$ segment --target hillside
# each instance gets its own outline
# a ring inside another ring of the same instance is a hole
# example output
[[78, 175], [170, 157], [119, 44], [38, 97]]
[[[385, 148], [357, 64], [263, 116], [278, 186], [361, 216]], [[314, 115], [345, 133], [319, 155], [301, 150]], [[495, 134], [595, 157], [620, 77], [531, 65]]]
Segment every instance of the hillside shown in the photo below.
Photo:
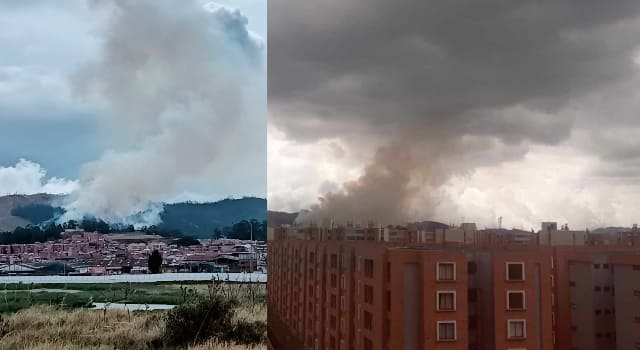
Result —
[[227, 199], [212, 203], [193, 203], [185, 202], [181, 203], [165, 204], [164, 209], [160, 215], [163, 222], [161, 226], [168, 229], [180, 229], [183, 233], [199, 237], [210, 237], [215, 228], [221, 229], [243, 220], [255, 219], [262, 221], [267, 220], [266, 205], [266, 200], [261, 198], [248, 197], [240, 199]]
[[23, 195], [14, 195], [0, 196], [0, 232], [5, 231], [10, 231], [14, 229], [18, 226], [24, 226], [32, 223], [24, 217], [13, 215], [12, 212], [17, 208], [31, 206], [41, 205], [49, 207], [54, 207], [61, 200], [62, 196], [58, 195], [45, 194]]
[[[200, 203], [188, 202], [165, 204], [160, 216], [162, 223], [157, 226], [170, 230], [179, 230], [185, 234], [200, 237], [211, 237], [215, 228], [222, 229], [240, 221], [254, 219], [261, 221], [267, 220], [266, 205], [266, 200], [261, 198], [248, 197], [239, 199], [227, 199], [216, 202], [206, 203]], [[17, 195], [0, 197], [0, 231], [11, 231], [18, 226], [24, 226], [28, 224], [38, 225], [49, 220], [63, 211], [56, 205], [62, 197], [45, 194], [31, 196]]]
[[434, 221], [423, 221], [419, 222], [413, 222], [408, 224], [407, 227], [411, 229], [424, 230], [430, 232], [435, 232], [436, 229], [445, 229], [449, 227], [447, 224], [442, 223]]

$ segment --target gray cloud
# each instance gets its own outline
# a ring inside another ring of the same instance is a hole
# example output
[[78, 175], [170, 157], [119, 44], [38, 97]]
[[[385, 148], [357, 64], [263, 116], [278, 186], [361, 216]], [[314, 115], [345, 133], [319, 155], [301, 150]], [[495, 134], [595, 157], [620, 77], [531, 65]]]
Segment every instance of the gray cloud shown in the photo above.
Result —
[[[345, 192], [324, 197], [316, 211], [320, 216], [335, 215], [331, 212], [368, 218], [383, 212], [390, 213], [383, 218], [391, 221], [404, 219], [396, 209], [411, 201], [412, 191], [402, 191], [417, 181], [421, 187], [438, 187], [452, 174], [521, 157], [531, 144], [557, 145], [570, 139], [577, 130], [594, 130], [593, 117], [571, 103], [626, 81], [637, 72], [632, 56], [640, 43], [638, 19], [640, 4], [636, 1], [505, 1], [374, 1], [354, 0], [328, 1], [319, 6], [287, 0], [274, 0], [269, 2], [269, 96], [271, 121], [292, 139], [311, 141], [326, 137], [348, 138], [353, 134], [367, 134], [368, 141], [355, 147], [379, 146], [403, 141], [404, 151], [411, 154], [412, 166], [400, 165], [410, 176], [394, 176], [400, 183], [387, 186], [384, 191], [394, 188], [399, 191], [381, 192], [380, 183], [366, 181], [377, 169], [398, 166], [377, 157], [358, 182], [346, 185]], [[363, 213], [359, 207], [363, 199], [356, 193], [366, 193], [371, 198], [386, 199], [386, 206]]]

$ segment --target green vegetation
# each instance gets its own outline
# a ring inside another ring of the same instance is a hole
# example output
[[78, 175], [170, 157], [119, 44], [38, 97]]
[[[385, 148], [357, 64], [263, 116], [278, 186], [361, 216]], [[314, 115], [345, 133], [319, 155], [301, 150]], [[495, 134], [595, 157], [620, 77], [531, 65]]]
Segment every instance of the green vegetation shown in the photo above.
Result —
[[200, 296], [209, 295], [210, 288], [215, 285], [217, 289], [216, 293], [228, 299], [238, 300], [243, 306], [252, 305], [266, 305], [266, 289], [264, 284], [208, 282], [158, 282], [156, 283], [120, 283], [72, 284], [0, 284], [0, 313], [11, 313], [35, 305], [52, 305], [66, 309], [89, 307], [92, 302], [99, 302], [147, 304], [166, 304], [177, 305], [192, 301]]
[[178, 284], [158, 283], [109, 285], [105, 284], [29, 285], [14, 284], [4, 286], [8, 293], [25, 294], [24, 288], [29, 287], [31, 291], [37, 288], [65, 288], [74, 295], [89, 292], [95, 295], [116, 290], [120, 298], [128, 299], [138, 292], [156, 290], [161, 294], [173, 295], [181, 300], [181, 305], [170, 311], [141, 311], [129, 312], [125, 310], [89, 310], [81, 308], [70, 309], [59, 305], [37, 305], [0, 317], [0, 341], [2, 350], [87, 350], [119, 349], [166, 350], [250, 350], [265, 349], [266, 317], [265, 284], [247, 284], [212, 281], [208, 283], [197, 282]]

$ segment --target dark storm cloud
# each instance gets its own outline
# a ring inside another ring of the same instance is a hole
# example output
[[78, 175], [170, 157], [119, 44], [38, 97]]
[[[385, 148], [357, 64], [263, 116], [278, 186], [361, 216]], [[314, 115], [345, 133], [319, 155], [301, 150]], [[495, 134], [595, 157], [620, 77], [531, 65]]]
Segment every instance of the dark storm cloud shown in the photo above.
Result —
[[[574, 114], [561, 112], [571, 100], [615, 84], [634, 74], [633, 53], [640, 41], [637, 19], [640, 12], [639, 1], [456, 1], [388, 1], [340, 0], [310, 3], [287, 0], [274, 0], [269, 2], [269, 95], [271, 120], [291, 138], [303, 141], [354, 134], [368, 134], [380, 145], [403, 139], [423, 178], [426, 172], [432, 186], [437, 186], [461, 165], [451, 163], [465, 157], [458, 154], [499, 154], [498, 147], [516, 147], [517, 151], [505, 152], [510, 158], [526, 153], [526, 144], [557, 144], [569, 138], [576, 125], [586, 125]], [[485, 138], [486, 149], [468, 145], [467, 138]], [[481, 160], [477, 158], [463, 167], [477, 166]], [[343, 195], [357, 192], [351, 184]], [[331, 206], [326, 197], [320, 205]], [[393, 198], [405, 203], [406, 196]], [[492, 161], [499, 162], [505, 160], [495, 156]]]
[[[439, 126], [469, 132], [494, 130], [498, 136], [520, 134], [520, 138], [527, 138], [526, 129], [539, 123], [531, 118], [514, 116], [505, 128], [492, 128], [490, 117], [477, 124], [475, 116], [461, 115], [464, 111], [507, 106], [520, 102], [535, 110], [553, 110], [570, 98], [628, 75], [633, 65], [630, 55], [637, 44], [636, 27], [623, 22], [637, 17], [640, 4], [636, 1], [605, 2], [599, 1], [542, 2], [502, 1], [331, 1], [313, 5], [284, 0], [275, 0], [270, 3], [269, 99], [275, 102], [276, 113], [280, 104], [303, 104], [301, 109], [311, 109], [316, 117], [334, 123], [349, 123], [350, 119], [362, 120], [365, 125], [380, 123], [404, 127], [435, 122]], [[294, 109], [285, 115], [277, 113], [272, 118], [282, 126], [293, 125], [298, 133], [302, 123], [289, 123], [287, 119], [299, 117]], [[543, 142], [557, 141], [558, 136], [538, 132], [530, 137]], [[571, 123], [550, 120], [551, 127], [555, 121], [565, 131]]]

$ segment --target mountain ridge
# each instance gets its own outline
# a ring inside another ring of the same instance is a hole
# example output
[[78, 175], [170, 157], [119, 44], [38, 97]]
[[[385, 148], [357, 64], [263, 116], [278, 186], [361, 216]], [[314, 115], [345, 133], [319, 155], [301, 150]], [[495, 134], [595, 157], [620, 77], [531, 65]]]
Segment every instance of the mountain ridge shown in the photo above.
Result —
[[[245, 197], [236, 199], [229, 198], [213, 202], [187, 202], [163, 203], [163, 209], [160, 213], [161, 222], [157, 225], [169, 230], [180, 230], [183, 234], [203, 238], [210, 238], [215, 229], [222, 229], [241, 221], [255, 219], [261, 221], [267, 220], [266, 199], [255, 197]], [[40, 225], [52, 219], [54, 214], [59, 208], [64, 195], [37, 194], [35, 195], [16, 195], [0, 196], [0, 231], [13, 231], [17, 226]]]

